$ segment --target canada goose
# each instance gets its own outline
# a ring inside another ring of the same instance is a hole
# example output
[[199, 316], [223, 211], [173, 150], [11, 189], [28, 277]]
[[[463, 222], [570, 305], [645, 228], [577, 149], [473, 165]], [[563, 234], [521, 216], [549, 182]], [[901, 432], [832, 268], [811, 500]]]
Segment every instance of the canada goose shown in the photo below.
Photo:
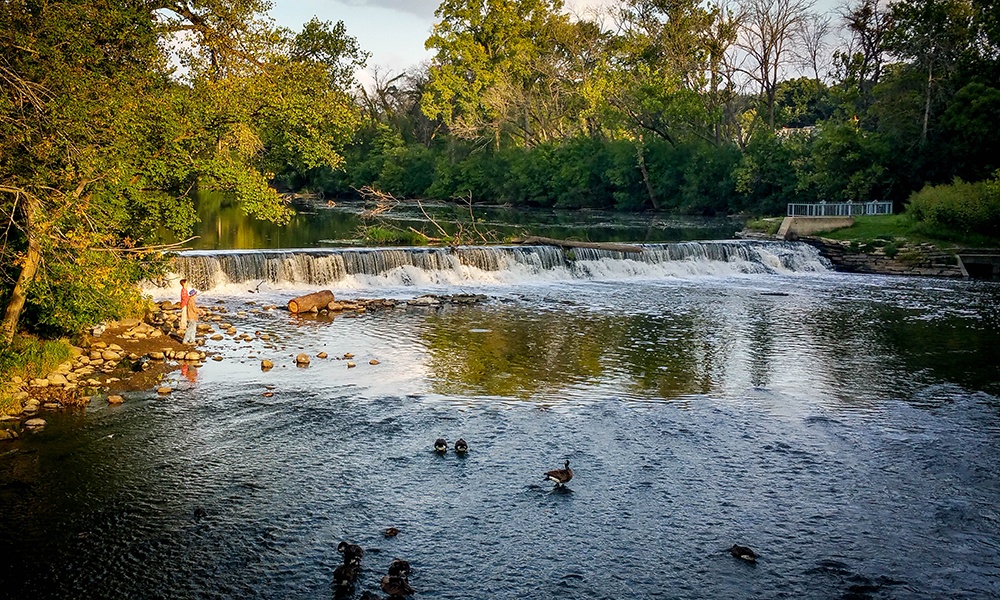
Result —
[[359, 565], [364, 554], [364, 550], [358, 545], [354, 544], [350, 544], [343, 540], [338, 546], [337, 550], [344, 555], [344, 564], [346, 565], [350, 564]]
[[334, 571], [333, 577], [335, 586], [339, 588], [347, 588], [353, 585], [357, 578], [360, 567], [356, 564], [349, 564], [345, 563], [338, 566]]
[[441, 453], [445, 453], [447, 450], [447, 441], [443, 438], [438, 438], [434, 443], [434, 448], [436, 452]]
[[414, 594], [414, 590], [409, 584], [406, 578], [387, 574], [381, 579], [381, 589], [391, 597], [402, 597]]
[[456, 453], [461, 454], [468, 452], [468, 444], [464, 439], [460, 438], [455, 443], [454, 449]]
[[568, 460], [566, 459], [564, 468], [549, 471], [545, 474], [545, 478], [556, 483], [557, 486], [565, 484], [571, 480], [573, 476], [573, 471], [570, 469]]
[[395, 527], [390, 527], [383, 531], [384, 537], [388, 538], [397, 536], [399, 533], [399, 529]]
[[729, 550], [730, 554], [734, 557], [750, 562], [756, 562], [757, 555], [751, 548], [734, 544]]
[[400, 559], [394, 559], [390, 565], [388, 571], [388, 576], [397, 577], [408, 578], [412, 572], [410, 565], [407, 561]]

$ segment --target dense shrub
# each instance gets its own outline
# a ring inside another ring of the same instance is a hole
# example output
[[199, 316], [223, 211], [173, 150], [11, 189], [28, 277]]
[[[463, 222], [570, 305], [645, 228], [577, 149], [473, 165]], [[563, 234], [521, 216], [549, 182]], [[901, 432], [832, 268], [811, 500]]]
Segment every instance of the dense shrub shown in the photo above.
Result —
[[906, 211], [918, 221], [931, 227], [954, 231], [963, 234], [976, 233], [993, 237], [1000, 236], [1000, 173], [995, 179], [976, 183], [969, 183], [958, 180], [949, 185], [927, 186], [912, 195]]

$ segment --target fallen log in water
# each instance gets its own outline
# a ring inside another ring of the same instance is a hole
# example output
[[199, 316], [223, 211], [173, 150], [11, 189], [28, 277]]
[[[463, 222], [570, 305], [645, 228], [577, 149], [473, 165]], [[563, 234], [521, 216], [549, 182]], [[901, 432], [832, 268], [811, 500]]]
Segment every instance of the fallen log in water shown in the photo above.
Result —
[[293, 313], [308, 312], [327, 308], [335, 299], [332, 291], [326, 290], [321, 291], [305, 295], [289, 300], [288, 305], [288, 310]]
[[520, 244], [527, 244], [550, 245], [566, 248], [584, 248], [599, 249], [611, 251], [634, 253], [642, 252], [644, 250], [639, 246], [614, 243], [584, 242], [562, 240], [551, 238], [535, 236], [530, 236], [513, 240], [513, 243]]

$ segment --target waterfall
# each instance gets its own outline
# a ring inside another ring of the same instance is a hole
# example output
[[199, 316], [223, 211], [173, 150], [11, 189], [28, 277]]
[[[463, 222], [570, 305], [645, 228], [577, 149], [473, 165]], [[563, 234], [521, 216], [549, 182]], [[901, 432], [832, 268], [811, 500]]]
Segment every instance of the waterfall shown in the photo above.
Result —
[[552, 246], [469, 246], [450, 248], [376, 248], [273, 250], [187, 251], [176, 255], [174, 271], [200, 289], [210, 289], [228, 284], [265, 281], [272, 285], [297, 284], [334, 287], [348, 285], [352, 281], [363, 281], [365, 285], [411, 285], [420, 283], [509, 282], [536, 279], [616, 279], [632, 277], [655, 277], [827, 271], [829, 265], [813, 247], [803, 243], [748, 240], [726, 240], [641, 245], [642, 252], [625, 252], [586, 248], [564, 249]]

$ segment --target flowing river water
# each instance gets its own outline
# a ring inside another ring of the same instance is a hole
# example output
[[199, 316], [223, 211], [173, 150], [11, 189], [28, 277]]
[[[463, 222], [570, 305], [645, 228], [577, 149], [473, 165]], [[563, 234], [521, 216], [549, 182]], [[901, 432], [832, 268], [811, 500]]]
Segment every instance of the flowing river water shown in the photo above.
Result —
[[[1000, 367], [998, 361], [1000, 286], [994, 283], [833, 274], [808, 245], [755, 242], [695, 242], [648, 246], [642, 256], [538, 248], [187, 252], [178, 267], [203, 293], [202, 305], [223, 305], [240, 331], [268, 333], [269, 340], [207, 342], [224, 360], [170, 375], [174, 394], [133, 393], [121, 407], [97, 401], [80, 413], [46, 414], [47, 428], [0, 447], [1, 548], [0, 598], [329, 598], [341, 539], [367, 548], [356, 592], [374, 591], [393, 557], [411, 562], [414, 598], [466, 599], [785, 598], [1000, 598]], [[324, 287], [341, 298], [384, 297], [406, 300], [422, 294], [485, 293], [486, 301], [469, 306], [407, 306], [352, 317], [292, 314], [261, 308]], [[569, 460], [576, 476], [564, 489], [543, 480], [543, 473]], [[468, 440], [467, 456], [432, 451], [437, 437]], [[733, 543], [751, 546], [761, 556], [756, 564], [743, 563], [726, 552]], [[176, 286], [151, 289], [156, 298], [174, 298]], [[307, 369], [292, 362], [299, 351], [314, 357]], [[389, 526], [401, 529], [393, 539], [381, 534]], [[265, 357], [277, 366], [262, 373]]]

